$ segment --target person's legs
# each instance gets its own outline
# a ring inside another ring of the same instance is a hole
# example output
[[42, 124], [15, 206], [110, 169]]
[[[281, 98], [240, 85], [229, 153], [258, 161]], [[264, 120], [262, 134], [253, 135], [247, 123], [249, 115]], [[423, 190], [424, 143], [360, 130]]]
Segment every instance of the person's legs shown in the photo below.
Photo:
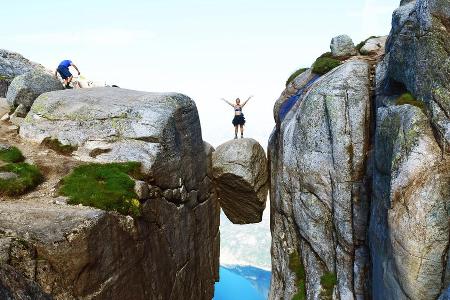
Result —
[[235, 125], [235, 139], [237, 139], [238, 131], [238, 125]]
[[241, 138], [243, 138], [244, 127], [245, 126], [241, 124], [240, 126]]
[[67, 80], [67, 84], [68, 86], [71, 82], [73, 78], [72, 74]]

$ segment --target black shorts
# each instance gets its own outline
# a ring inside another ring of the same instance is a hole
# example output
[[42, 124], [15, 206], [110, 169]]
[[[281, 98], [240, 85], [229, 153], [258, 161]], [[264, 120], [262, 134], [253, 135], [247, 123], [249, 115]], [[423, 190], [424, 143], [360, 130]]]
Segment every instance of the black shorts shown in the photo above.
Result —
[[72, 76], [71, 71], [70, 73], [69, 68], [63, 67], [58, 67], [57, 72], [58, 70], [58, 72], [64, 80]]
[[239, 115], [235, 115], [235, 117], [233, 119], [232, 124], [235, 126], [241, 125], [241, 126], [245, 124], [245, 122], [246, 122], [243, 114]]

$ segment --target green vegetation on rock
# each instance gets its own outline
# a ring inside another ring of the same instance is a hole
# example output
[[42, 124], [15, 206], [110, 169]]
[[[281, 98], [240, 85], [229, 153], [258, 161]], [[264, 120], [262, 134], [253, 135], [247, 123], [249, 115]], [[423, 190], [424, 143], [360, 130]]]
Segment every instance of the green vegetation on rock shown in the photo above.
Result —
[[44, 145], [60, 154], [68, 156], [72, 154], [72, 152], [76, 151], [77, 149], [77, 147], [70, 145], [66, 145], [62, 144], [59, 140], [50, 138], [45, 138], [42, 143]]
[[292, 253], [291, 253], [289, 257], [289, 269], [293, 272], [294, 272], [296, 276], [296, 280], [297, 292], [293, 297], [292, 300], [305, 300], [306, 298], [306, 278], [305, 269], [300, 257], [298, 253], [296, 251]]
[[318, 58], [316, 60], [312, 66], [312, 72], [316, 74], [322, 75], [327, 73], [341, 64], [341, 61], [331, 57], [331, 53], [327, 52], [322, 55]]
[[130, 215], [135, 217], [140, 216], [140, 203], [134, 190], [135, 183], [130, 176], [140, 177], [140, 163], [134, 162], [129, 162], [125, 163], [93, 164], [88, 164], [77, 167], [69, 175], [62, 179], [62, 184], [59, 192], [61, 195], [69, 197], [68, 204], [80, 204], [97, 208], [109, 211], [116, 211], [125, 215]]
[[425, 103], [416, 99], [415, 98], [411, 93], [405, 93], [398, 97], [395, 103], [397, 105], [402, 105], [407, 104], [420, 108], [425, 115], [426, 113], [426, 108]]
[[298, 76], [303, 73], [307, 70], [309, 69], [307, 68], [301, 68], [299, 69], [290, 75], [286, 82], [286, 86], [290, 85], [288, 84], [290, 83]]
[[19, 176], [17, 178], [7, 179], [0, 179], [0, 195], [12, 196], [16, 196], [21, 195], [33, 189], [43, 181], [43, 177], [39, 170], [36, 166], [21, 162], [22, 163], [11, 163], [4, 166], [0, 167], [0, 172], [4, 172], [17, 174]]
[[0, 160], [9, 163], [14, 163], [23, 162], [25, 158], [24, 157], [19, 149], [15, 147], [9, 147], [11, 148], [4, 149], [0, 149]]
[[11, 81], [12, 79], [12, 78], [7, 76], [1, 75], [0, 76], [0, 81], [5, 81], [3, 80], [7, 81]]
[[336, 285], [337, 281], [337, 277], [335, 273], [330, 272], [326, 272], [323, 276], [321, 276], [320, 282], [322, 289], [320, 294], [320, 298], [324, 300], [332, 300], [334, 286]]

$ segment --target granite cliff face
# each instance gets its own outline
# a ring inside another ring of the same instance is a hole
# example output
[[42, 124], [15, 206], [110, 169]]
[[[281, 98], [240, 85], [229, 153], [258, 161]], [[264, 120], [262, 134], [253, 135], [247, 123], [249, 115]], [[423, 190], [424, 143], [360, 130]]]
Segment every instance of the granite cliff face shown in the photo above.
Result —
[[449, 145], [450, 69], [449, 1], [402, 1], [400, 8], [394, 12], [392, 30], [387, 40], [385, 53], [364, 51], [365, 55], [352, 57], [340, 66], [320, 77], [309, 70], [295, 78], [276, 102], [274, 112], [277, 125], [269, 141], [269, 157], [271, 181], [272, 278], [271, 299], [340, 299], [437, 299], [440, 295], [443, 300], [450, 284], [449, 247], [450, 169]]
[[[34, 191], [22, 197], [4, 198], [0, 203], [0, 294], [19, 300], [21, 296], [36, 299], [211, 299], [214, 292], [214, 283], [218, 278], [219, 256], [219, 205], [212, 185], [211, 148], [204, 145], [195, 102], [182, 94], [156, 94], [112, 88], [93, 88], [95, 89], [57, 91], [41, 95], [35, 102], [20, 128], [20, 136], [12, 132], [2, 138], [22, 149], [27, 157], [47, 173], [46, 181]], [[136, 218], [85, 206], [66, 205], [64, 197], [55, 198], [60, 179], [77, 166], [87, 163], [129, 162], [136, 161], [142, 164], [141, 172], [146, 180], [138, 182], [141, 214]], [[60, 145], [69, 145], [74, 151], [70, 156], [62, 156], [46, 148], [45, 140], [57, 140]]]
[[[449, 143], [450, 117], [450, 1], [417, 1], [403, 2], [393, 15], [393, 27], [386, 46], [386, 56], [377, 68], [376, 89], [376, 115], [373, 193], [369, 236], [373, 269], [372, 273], [373, 299], [435, 299], [450, 285], [450, 270], [448, 259], [449, 241], [450, 168]], [[395, 105], [396, 96], [406, 92], [410, 93], [416, 98], [407, 105]]]
[[[290, 299], [297, 290], [297, 280], [305, 280], [308, 299], [319, 299], [322, 288], [320, 282], [322, 277], [328, 274], [335, 274], [337, 278], [336, 292], [344, 299], [350, 295], [357, 294], [363, 296], [367, 293], [367, 278], [368, 250], [366, 244], [366, 226], [369, 204], [364, 180], [366, 156], [369, 146], [370, 108], [370, 64], [361, 58], [346, 63], [316, 81], [296, 103], [277, 127], [271, 138], [269, 148], [270, 167], [272, 176], [271, 187], [273, 277], [271, 291], [271, 299]], [[296, 278], [295, 271], [289, 268], [290, 262], [296, 255], [302, 262], [306, 275], [304, 279]]]

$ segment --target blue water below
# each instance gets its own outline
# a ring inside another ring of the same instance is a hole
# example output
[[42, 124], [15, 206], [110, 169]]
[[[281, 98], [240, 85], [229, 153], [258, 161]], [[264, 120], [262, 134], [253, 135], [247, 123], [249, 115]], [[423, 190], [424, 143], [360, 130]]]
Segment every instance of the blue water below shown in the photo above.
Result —
[[312, 84], [320, 78], [320, 76], [318, 75], [314, 75], [310, 81], [302, 88], [297, 91], [297, 93], [289, 98], [281, 105], [279, 113], [279, 117], [280, 121], [284, 121], [283, 120], [287, 114], [303, 95], [305, 91], [307, 91]]
[[220, 267], [220, 281], [215, 284], [215, 294], [213, 300], [264, 300], [268, 299], [268, 295], [270, 284], [271, 272], [249, 266], [235, 266], [233, 267]]

